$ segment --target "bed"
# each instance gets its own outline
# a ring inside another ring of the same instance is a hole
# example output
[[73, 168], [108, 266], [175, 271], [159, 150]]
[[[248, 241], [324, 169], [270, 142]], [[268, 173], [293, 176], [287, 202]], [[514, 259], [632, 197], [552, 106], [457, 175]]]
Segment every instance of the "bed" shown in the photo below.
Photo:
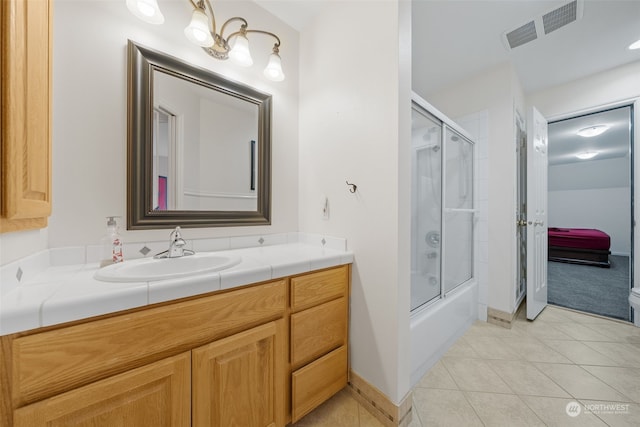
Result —
[[562, 228], [550, 227], [548, 230], [548, 261], [554, 261], [597, 266], [605, 268], [610, 268], [609, 258], [610, 250], [610, 236], [601, 230], [594, 229], [572, 228]]

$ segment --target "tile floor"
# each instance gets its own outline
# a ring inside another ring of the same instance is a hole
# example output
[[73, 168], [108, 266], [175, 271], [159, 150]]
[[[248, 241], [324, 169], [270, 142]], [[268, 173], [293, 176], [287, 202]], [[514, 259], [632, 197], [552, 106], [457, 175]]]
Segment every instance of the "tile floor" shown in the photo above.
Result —
[[[412, 427], [450, 426], [455, 427], [478, 426], [581, 426], [640, 426], [640, 329], [628, 324], [548, 306], [534, 323], [519, 315], [511, 330], [478, 321], [468, 330], [421, 380], [414, 390]], [[298, 422], [294, 427], [381, 427], [380, 423], [344, 390]]]

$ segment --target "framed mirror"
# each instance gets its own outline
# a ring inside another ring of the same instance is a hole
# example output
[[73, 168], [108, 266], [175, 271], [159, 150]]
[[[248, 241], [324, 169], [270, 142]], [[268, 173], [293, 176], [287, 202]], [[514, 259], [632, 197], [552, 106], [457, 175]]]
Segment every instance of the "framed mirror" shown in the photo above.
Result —
[[271, 96], [239, 83], [230, 81], [208, 70], [187, 64], [176, 58], [139, 45], [129, 40], [128, 47], [128, 146], [127, 173], [127, 229], [137, 229], [263, 225], [270, 225], [271, 155]]

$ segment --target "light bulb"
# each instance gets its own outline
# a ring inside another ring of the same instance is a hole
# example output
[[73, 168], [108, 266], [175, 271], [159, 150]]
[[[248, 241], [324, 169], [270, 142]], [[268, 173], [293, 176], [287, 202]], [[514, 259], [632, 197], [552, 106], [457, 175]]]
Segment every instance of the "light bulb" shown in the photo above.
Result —
[[585, 152], [579, 153], [575, 155], [576, 157], [582, 160], [585, 160], [590, 159], [594, 157], [598, 154], [598, 152], [592, 151], [589, 151]]
[[234, 44], [229, 53], [229, 58], [233, 60], [237, 64], [241, 66], [248, 67], [254, 64], [249, 50], [248, 38], [242, 34], [235, 37]]
[[279, 55], [275, 52], [270, 55], [268, 63], [263, 73], [267, 79], [278, 82], [283, 81], [285, 78], [281, 65], [281, 59]]
[[605, 125], [593, 125], [595, 126], [591, 126], [578, 130], [577, 135], [584, 137], [594, 137], [599, 135], [603, 133], [609, 129], [609, 126]]
[[126, 0], [126, 4], [131, 13], [145, 22], [158, 25], [164, 23], [164, 17], [160, 10], [156, 0]]
[[186, 37], [193, 43], [202, 47], [210, 47], [214, 44], [214, 40], [209, 29], [209, 19], [205, 13], [200, 9], [195, 9], [192, 15], [192, 18], [189, 24], [184, 31]]

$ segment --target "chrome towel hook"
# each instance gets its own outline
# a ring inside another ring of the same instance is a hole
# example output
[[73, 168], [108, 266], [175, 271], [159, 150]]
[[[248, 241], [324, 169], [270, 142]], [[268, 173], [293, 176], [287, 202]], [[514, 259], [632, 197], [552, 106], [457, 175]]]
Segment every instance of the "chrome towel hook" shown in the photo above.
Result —
[[348, 186], [350, 186], [350, 190], [349, 188], [350, 193], [355, 193], [357, 189], [357, 185], [355, 184], [350, 183], [347, 181], [345, 181]]

